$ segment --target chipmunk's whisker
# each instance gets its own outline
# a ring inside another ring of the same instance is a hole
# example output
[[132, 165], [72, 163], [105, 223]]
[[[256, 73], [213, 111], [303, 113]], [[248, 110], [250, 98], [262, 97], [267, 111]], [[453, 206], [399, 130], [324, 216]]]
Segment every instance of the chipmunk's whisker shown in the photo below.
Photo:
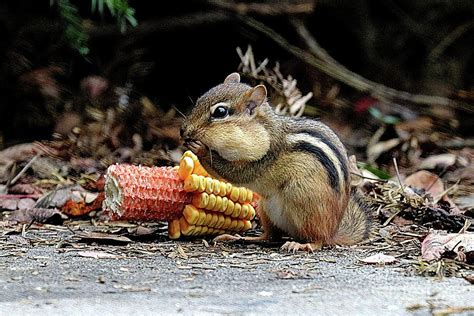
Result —
[[186, 119], [186, 115], [181, 112], [177, 107], [173, 105], [174, 110], [175, 109], [177, 113], [181, 115], [184, 119]]
[[212, 149], [208, 146], [207, 146], [209, 150], [210, 156], [210, 165], [212, 168], [213, 164], [212, 151]]

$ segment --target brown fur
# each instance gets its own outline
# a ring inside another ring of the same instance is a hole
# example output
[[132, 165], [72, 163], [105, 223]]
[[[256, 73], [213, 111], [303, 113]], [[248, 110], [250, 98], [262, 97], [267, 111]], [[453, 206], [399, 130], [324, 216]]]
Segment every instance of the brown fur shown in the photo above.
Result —
[[[260, 212], [265, 233], [261, 238], [267, 239], [281, 231], [309, 244], [303, 245], [293, 243], [286, 249], [312, 249], [322, 244], [354, 244], [366, 238], [369, 224], [365, 209], [354, 194], [350, 192], [345, 149], [335, 134], [326, 126], [318, 121], [295, 119], [276, 115], [265, 100], [266, 90], [260, 86], [253, 88], [238, 82], [238, 76], [232, 74], [225, 82], [212, 89], [199, 99], [196, 106], [183, 125], [183, 136], [199, 157], [204, 167], [214, 175], [224, 178], [236, 184], [244, 185], [254, 190], [262, 196]], [[229, 106], [230, 113], [226, 118], [214, 119], [210, 116], [210, 108], [219, 102]], [[294, 150], [294, 147], [304, 141], [304, 145]], [[293, 139], [287, 135], [296, 135]]]

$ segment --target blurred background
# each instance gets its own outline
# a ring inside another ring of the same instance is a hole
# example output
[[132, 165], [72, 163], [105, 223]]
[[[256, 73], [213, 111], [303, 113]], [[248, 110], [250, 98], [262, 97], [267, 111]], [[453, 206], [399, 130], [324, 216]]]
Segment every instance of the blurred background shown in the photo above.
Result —
[[352, 154], [379, 167], [391, 164], [391, 157], [397, 157], [402, 165], [412, 165], [421, 157], [454, 149], [472, 148], [474, 87], [473, 74], [474, 1], [348, 0], [326, 1], [254, 1], [206, 0], [197, 1], [54, 0], [48, 1], [5, 0], [0, 3], [0, 149], [24, 142], [42, 141], [58, 155], [90, 156], [106, 164], [116, 160], [155, 164], [173, 164], [169, 151], [179, 148], [178, 130], [182, 113], [186, 113], [201, 94], [224, 79], [231, 72], [240, 71], [244, 81], [253, 84], [264, 81], [270, 89], [273, 103], [282, 114], [319, 117], [337, 131]]

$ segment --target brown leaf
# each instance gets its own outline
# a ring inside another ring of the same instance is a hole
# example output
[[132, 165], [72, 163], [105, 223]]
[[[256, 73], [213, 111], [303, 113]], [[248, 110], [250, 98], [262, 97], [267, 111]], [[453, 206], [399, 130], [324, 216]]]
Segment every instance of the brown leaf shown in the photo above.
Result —
[[470, 274], [470, 275], [463, 276], [463, 278], [467, 281], [472, 284], [474, 284], [474, 274]]
[[75, 236], [80, 238], [81, 240], [89, 242], [108, 243], [122, 243], [120, 244], [132, 242], [132, 240], [124, 236], [117, 235], [99, 232], [77, 232], [76, 231]]
[[427, 236], [423, 241], [421, 247], [422, 259], [429, 261], [441, 258], [443, 254], [447, 251], [453, 251], [457, 254], [461, 253], [466, 253], [474, 251], [474, 233], [469, 232], [461, 234], [455, 233], [447, 233], [443, 231], [434, 231]]
[[407, 177], [404, 182], [405, 184], [418, 189], [422, 189], [430, 193], [434, 197], [438, 196], [444, 192], [444, 187], [443, 183], [440, 178], [436, 175], [427, 171], [423, 170], [414, 173]]
[[13, 212], [12, 213], [9, 219], [12, 221], [23, 223], [30, 223], [34, 221], [40, 223], [46, 223], [56, 225], [61, 225], [67, 217], [56, 209], [36, 208], [32, 208], [28, 209], [20, 209]]
[[430, 172], [423, 170], [421, 170], [407, 177], [404, 182], [405, 184], [415, 188], [422, 189], [428, 192], [432, 195], [434, 199], [439, 199], [449, 203], [451, 209], [451, 213], [457, 215], [462, 213], [460, 209], [456, 205], [446, 194], [444, 194], [445, 190], [444, 185], [440, 178], [436, 175]]

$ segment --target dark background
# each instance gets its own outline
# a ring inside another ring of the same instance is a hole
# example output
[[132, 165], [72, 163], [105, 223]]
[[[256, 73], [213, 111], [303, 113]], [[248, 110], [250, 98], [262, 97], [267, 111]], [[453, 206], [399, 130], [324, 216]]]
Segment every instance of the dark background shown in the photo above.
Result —
[[[1, 85], [0, 106], [1, 113], [0, 126], [5, 144], [50, 137], [55, 118], [68, 102], [73, 102], [76, 109], [80, 110], [81, 80], [90, 75], [99, 75], [107, 79], [113, 86], [131, 86], [133, 96], [146, 95], [157, 105], [165, 109], [173, 105], [184, 111], [188, 110], [199, 95], [237, 69], [240, 61], [235, 48], [252, 46], [257, 59], [269, 58], [272, 63], [279, 61], [285, 74], [289, 74], [298, 79], [300, 89], [304, 92], [313, 91], [316, 82], [333, 82], [333, 79], [291, 55], [272, 40], [244, 24], [235, 16], [248, 15], [268, 25], [294, 45], [305, 48], [288, 20], [295, 17], [303, 19], [315, 38], [330, 55], [349, 69], [369, 79], [393, 88], [414, 93], [429, 94], [451, 97], [462, 91], [473, 91], [473, 57], [474, 1], [411, 1], [407, 0], [375, 1], [316, 1], [312, 12], [304, 14], [289, 14], [239, 13], [223, 8], [212, 1], [130, 1], [139, 25], [122, 35], [110, 14], [91, 13], [89, 1], [73, 1], [88, 27], [90, 53], [85, 58], [72, 48], [64, 35], [64, 23], [47, 0], [37, 1], [3, 1], [0, 5], [0, 81]], [[342, 84], [340, 96], [352, 103], [365, 96]], [[52, 98], [40, 90], [52, 77], [59, 92]], [[51, 69], [56, 66], [63, 69], [41, 79], [31, 73], [39, 69]], [[308, 102], [324, 114], [332, 111], [331, 107], [322, 106], [317, 97]], [[434, 60], [432, 55], [441, 42], [452, 40]], [[253, 3], [287, 4], [295, 1], [257, 1]]]

